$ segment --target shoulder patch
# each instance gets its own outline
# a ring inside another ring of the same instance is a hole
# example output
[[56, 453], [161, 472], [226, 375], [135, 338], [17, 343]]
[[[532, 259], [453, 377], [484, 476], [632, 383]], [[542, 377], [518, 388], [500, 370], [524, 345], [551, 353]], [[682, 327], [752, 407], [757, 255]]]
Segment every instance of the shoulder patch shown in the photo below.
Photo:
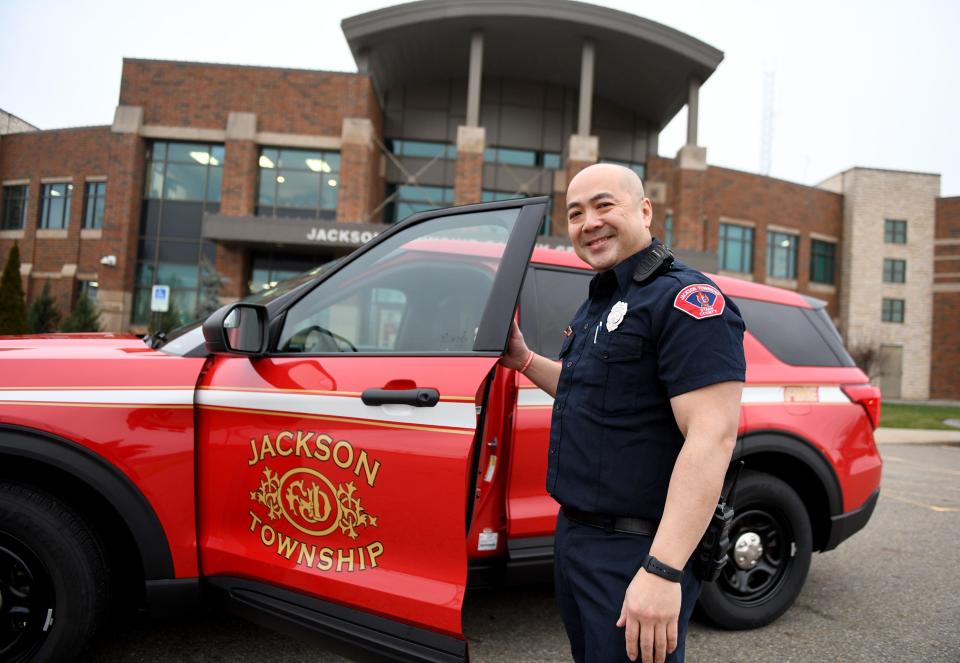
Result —
[[723, 296], [715, 287], [708, 284], [700, 283], [684, 287], [677, 295], [674, 301], [674, 307], [697, 319], [702, 319], [721, 315], [725, 307], [725, 301]]

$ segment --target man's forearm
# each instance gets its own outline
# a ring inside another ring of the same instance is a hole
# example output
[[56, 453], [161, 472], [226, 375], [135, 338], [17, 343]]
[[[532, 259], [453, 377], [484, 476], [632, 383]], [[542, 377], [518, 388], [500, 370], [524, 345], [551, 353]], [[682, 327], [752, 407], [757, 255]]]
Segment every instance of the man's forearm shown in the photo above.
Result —
[[686, 440], [675, 464], [671, 477], [664, 511], [650, 552], [661, 561], [675, 568], [682, 568], [692, 554], [704, 533], [716, 506], [735, 443], [735, 433], [722, 440], [713, 436], [691, 437]]
[[561, 371], [561, 365], [545, 357], [535, 354], [530, 364], [524, 372], [524, 375], [540, 388], [546, 392], [552, 397], [555, 397]]

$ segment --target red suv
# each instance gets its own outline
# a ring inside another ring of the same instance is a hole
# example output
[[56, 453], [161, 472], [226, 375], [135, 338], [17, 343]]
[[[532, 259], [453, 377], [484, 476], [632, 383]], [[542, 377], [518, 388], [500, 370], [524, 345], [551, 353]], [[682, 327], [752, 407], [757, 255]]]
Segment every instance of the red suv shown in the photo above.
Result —
[[[470, 580], [529, 580], [550, 567], [556, 504], [544, 491], [550, 399], [521, 376], [498, 365], [518, 302], [521, 326], [531, 348], [552, 357], [592, 274], [572, 253], [534, 248], [548, 199], [536, 198], [425, 212], [393, 227], [342, 261], [220, 310], [199, 326], [145, 342], [130, 335], [54, 335], [0, 340], [0, 652], [2, 660], [59, 660], [75, 656], [109, 605], [132, 602], [180, 610], [203, 593], [256, 620], [297, 627], [389, 656], [422, 660], [463, 660], [468, 655], [459, 612]], [[737, 457], [747, 464], [737, 489], [731, 558], [720, 581], [706, 588], [701, 603], [705, 614], [726, 627], [745, 628], [768, 623], [788, 608], [804, 582], [812, 550], [829, 550], [865, 524], [877, 499], [881, 465], [872, 437], [879, 413], [879, 393], [854, 366], [820, 303], [794, 293], [718, 277], [717, 282], [745, 314], [748, 372]]]

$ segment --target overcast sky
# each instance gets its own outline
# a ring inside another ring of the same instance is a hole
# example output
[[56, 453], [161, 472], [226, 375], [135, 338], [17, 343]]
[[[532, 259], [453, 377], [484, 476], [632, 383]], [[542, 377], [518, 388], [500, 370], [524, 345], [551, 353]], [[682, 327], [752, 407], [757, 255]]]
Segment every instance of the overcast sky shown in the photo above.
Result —
[[[949, 0], [797, 1], [606, 0], [594, 3], [634, 13], [692, 35], [725, 52], [724, 60], [701, 90], [699, 143], [707, 147], [709, 164], [760, 173], [765, 72], [773, 72], [771, 176], [812, 185], [847, 168], [858, 166], [941, 173], [941, 196], [960, 196], [960, 3]], [[339, 26], [342, 18], [397, 3], [369, 0], [336, 3], [329, 0], [163, 0], [157, 3], [132, 0], [0, 0], [0, 107], [41, 128], [111, 124], [118, 98], [122, 57], [135, 57], [351, 71], [357, 70]], [[660, 154], [673, 157], [685, 138], [685, 114], [683, 110], [661, 134]]]

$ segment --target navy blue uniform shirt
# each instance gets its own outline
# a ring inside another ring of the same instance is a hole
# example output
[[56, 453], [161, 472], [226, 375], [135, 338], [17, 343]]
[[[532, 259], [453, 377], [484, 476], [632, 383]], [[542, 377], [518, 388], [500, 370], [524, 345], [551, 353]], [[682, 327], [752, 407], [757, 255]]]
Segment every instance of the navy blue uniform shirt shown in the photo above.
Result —
[[674, 464], [684, 441], [668, 399], [715, 383], [744, 380], [743, 322], [738, 309], [701, 273], [678, 262], [641, 284], [633, 279], [638, 262], [660, 242], [654, 239], [652, 244], [610, 270], [593, 276], [588, 297], [571, 322], [573, 333], [565, 338], [560, 354], [562, 367], [554, 404], [548, 455], [547, 490], [560, 504], [590, 512], [655, 519], [661, 517]]

